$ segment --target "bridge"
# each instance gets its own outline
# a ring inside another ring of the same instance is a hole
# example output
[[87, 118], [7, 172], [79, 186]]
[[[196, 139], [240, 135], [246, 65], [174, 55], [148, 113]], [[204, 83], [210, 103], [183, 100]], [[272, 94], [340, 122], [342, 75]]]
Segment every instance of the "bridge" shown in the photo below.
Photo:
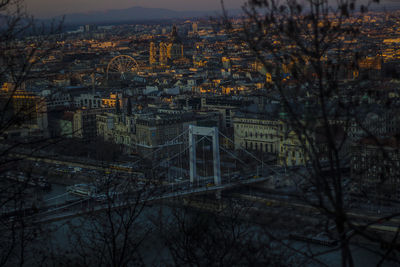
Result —
[[[80, 197], [72, 195], [68, 192], [43, 201], [34, 214], [27, 212], [26, 216], [32, 217], [37, 222], [49, 222], [83, 215], [87, 213], [100, 211], [111, 208], [120, 208], [140, 203], [146, 203], [165, 199], [195, 195], [214, 193], [217, 199], [221, 197], [221, 192], [228, 189], [255, 183], [265, 182], [275, 175], [281, 175], [285, 172], [284, 168], [268, 164], [263, 160], [244, 148], [233, 150], [234, 144], [231, 139], [219, 131], [217, 127], [202, 127], [190, 125], [187, 129], [177, 136], [148, 152], [142, 159], [132, 162], [131, 166], [140, 166], [141, 161], [152, 159], [150, 174], [144, 178], [133, 177], [122, 182], [115, 183], [111, 180], [112, 186], [107, 187], [99, 185], [99, 192], [89, 192]], [[220, 140], [223, 140], [225, 145], [220, 145]], [[110, 185], [110, 181], [106, 182]]]

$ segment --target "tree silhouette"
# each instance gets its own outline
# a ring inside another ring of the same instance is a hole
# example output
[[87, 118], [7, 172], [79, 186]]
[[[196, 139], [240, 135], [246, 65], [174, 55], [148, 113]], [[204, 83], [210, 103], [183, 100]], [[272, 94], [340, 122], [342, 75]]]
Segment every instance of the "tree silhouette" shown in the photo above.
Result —
[[[367, 94], [373, 85], [362, 80], [367, 78], [357, 75], [362, 67], [364, 55], [355, 48], [370, 40], [362, 37], [363, 19], [371, 2], [365, 5], [353, 0], [336, 1], [316, 0], [297, 1], [249, 0], [243, 8], [245, 15], [241, 28], [232, 24], [226, 12], [224, 22], [229, 32], [239, 40], [243, 40], [241, 45], [252, 52], [257, 61], [264, 67], [266, 73], [272, 78], [267, 85], [270, 97], [280, 102], [285, 116], [281, 120], [284, 126], [281, 132], [281, 164], [287, 168], [296, 185], [297, 199], [319, 210], [321, 222], [326, 221], [327, 226], [320, 230], [339, 244], [334, 250], [340, 251], [342, 266], [355, 266], [351, 245], [356, 243], [355, 239], [361, 237], [376, 244], [386, 243], [390, 244], [386, 254], [377, 249], [372, 250], [384, 260], [397, 251], [397, 233], [388, 238], [384, 234], [372, 230], [370, 226], [380, 220], [389, 221], [400, 214], [395, 213], [376, 220], [364, 215], [364, 221], [351, 216], [349, 183], [358, 182], [348, 171], [353, 148], [360, 140], [354, 137], [351, 128], [355, 127], [362, 132], [363, 138], [369, 138], [383, 156], [379, 160], [390, 160], [389, 154], [380, 140], [382, 135], [378, 129], [383, 129], [381, 124], [373, 123], [364, 115], [374, 110], [376, 106], [360, 101], [349, 101]], [[388, 106], [386, 101], [385, 114], [397, 114], [394, 106]], [[304, 162], [299, 170], [290, 169], [297, 160]], [[370, 172], [370, 166], [366, 166], [361, 172]], [[379, 98], [375, 104], [381, 103]]]

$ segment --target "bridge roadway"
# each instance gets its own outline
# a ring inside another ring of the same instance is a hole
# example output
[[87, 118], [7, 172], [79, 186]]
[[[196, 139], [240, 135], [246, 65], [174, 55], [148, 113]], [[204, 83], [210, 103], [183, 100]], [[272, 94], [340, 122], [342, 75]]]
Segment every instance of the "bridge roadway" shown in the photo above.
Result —
[[[42, 156], [33, 156], [28, 154], [22, 153], [10, 153], [10, 156], [31, 161], [48, 163], [49, 164], [56, 164], [63, 165], [71, 167], [77, 167], [84, 168], [101, 171], [108, 171], [110, 170], [109, 166], [101, 166], [88, 163], [76, 162], [71, 161], [67, 160], [56, 159], [48, 157]], [[120, 172], [126, 172], [128, 171], [118, 170]]]
[[[34, 156], [23, 153], [11, 153], [10, 156], [18, 158], [35, 162], [41, 162], [49, 164], [55, 164], [62, 165], [68, 167], [77, 167], [92, 170], [104, 172], [116, 172], [121, 173], [127, 175], [134, 175], [132, 176], [138, 175], [137, 180], [140, 181], [148, 182], [148, 178], [139, 178], [143, 173], [139, 171], [129, 171], [122, 169], [116, 169], [110, 168], [111, 164], [110, 162], [108, 166], [102, 166], [89, 163], [76, 162], [67, 160], [55, 159], [50, 158], [42, 156]], [[155, 182], [159, 182], [164, 185], [168, 185], [175, 184], [177, 183], [172, 183], [164, 180], [156, 179]], [[189, 171], [172, 166], [171, 168], [175, 171], [180, 172], [187, 174]], [[209, 178], [211, 177], [205, 177], [197, 176], [201, 179]], [[249, 173], [245, 175], [250, 175]], [[226, 175], [223, 176], [226, 177]]]
[[[165, 193], [158, 195], [131, 200], [117, 201], [111, 205], [108, 203], [100, 203], [91, 198], [82, 199], [76, 202], [67, 204], [58, 208], [37, 214], [32, 217], [36, 223], [50, 223], [56, 221], [68, 219], [81, 216], [87, 214], [100, 212], [110, 208], [113, 209], [122, 208], [129, 205], [136, 204], [143, 204], [166, 199], [191, 195], [210, 193], [220, 191], [238, 186], [262, 182], [267, 181], [271, 176], [266, 177], [254, 178], [229, 183], [218, 186], [214, 186], [193, 188], [173, 192]], [[241, 194], [234, 194], [233, 196], [248, 200], [267, 204], [271, 203], [314, 211], [318, 211], [312, 205], [305, 203], [301, 203], [290, 198], [283, 198], [279, 196], [268, 196], [264, 197]], [[354, 219], [353, 224], [360, 226], [364, 225], [368, 222], [377, 221], [381, 218], [373, 214], [369, 214], [362, 210], [352, 210], [347, 214]], [[387, 232], [396, 233], [398, 230], [400, 219], [393, 217], [390, 221], [373, 223], [367, 227], [371, 229], [382, 232]]]
[[[67, 219], [84, 215], [90, 213], [94, 213], [106, 210], [110, 208], [109, 203], [101, 203], [96, 201], [92, 198], [86, 198], [78, 201], [43, 212], [33, 215], [33, 220], [37, 223], [47, 223], [55, 221]], [[140, 203], [147, 203], [171, 198], [215, 192], [224, 190], [238, 186], [262, 182], [263, 182], [271, 178], [269, 177], [264, 177], [254, 178], [232, 182], [221, 185], [205, 187], [194, 187], [184, 190], [176, 191], [148, 197], [145, 196], [138, 200], [137, 199], [131, 200], [125, 200], [120, 202], [116, 202], [111, 205], [111, 209], [121, 208], [130, 205]]]

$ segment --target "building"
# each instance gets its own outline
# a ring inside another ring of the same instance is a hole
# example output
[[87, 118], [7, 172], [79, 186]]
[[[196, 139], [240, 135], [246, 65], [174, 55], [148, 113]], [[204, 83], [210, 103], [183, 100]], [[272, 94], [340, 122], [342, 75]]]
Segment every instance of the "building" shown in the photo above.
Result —
[[167, 44], [163, 42], [161, 42], [159, 46], [159, 59], [160, 65], [166, 65], [168, 61], [167, 48]]
[[129, 116], [125, 114], [105, 113], [96, 115], [96, 126], [97, 136], [103, 138], [103, 140], [114, 143], [120, 145], [122, 150], [126, 153], [133, 153], [133, 141], [135, 140], [134, 136], [136, 131], [135, 128], [135, 116]]
[[[151, 114], [139, 115], [136, 119], [135, 128], [134, 145], [135, 149], [141, 156], [146, 157], [152, 156], [159, 158], [169, 156], [164, 153], [176, 153], [183, 144], [178, 142], [176, 143], [169, 143], [172, 140], [186, 130], [187, 130], [190, 124], [196, 125], [197, 121], [193, 113], [189, 112], [185, 113], [181, 112], [177, 114], [172, 114], [166, 111]], [[163, 154], [158, 152], [156, 156], [151, 153], [162, 147], [169, 147], [169, 149], [163, 149]]]
[[150, 65], [156, 64], [157, 62], [157, 58], [156, 60], [157, 54], [157, 50], [156, 46], [154, 42], [151, 42], [150, 45], [149, 61]]
[[192, 31], [194, 34], [198, 34], [198, 22], [194, 22], [193, 24], [192, 22]]
[[88, 24], [84, 25], [84, 31], [87, 32], [92, 32], [97, 30], [97, 26], [93, 24]]
[[[348, 137], [344, 127], [338, 123], [329, 125], [332, 140], [326, 133], [326, 127], [316, 120], [314, 125], [308, 124], [308, 127], [302, 127], [297, 131], [292, 128], [288, 125], [282, 123], [281, 139], [279, 151], [278, 164], [284, 166], [293, 166], [304, 165], [308, 163], [316, 163], [324, 165], [329, 164], [333, 157], [334, 159], [336, 153], [339, 158], [344, 161], [348, 160], [349, 148], [351, 141]], [[330, 149], [331, 145], [335, 147], [336, 151]]]
[[5, 113], [3, 119], [3, 123], [7, 124], [12, 123], [5, 129], [13, 132], [13, 136], [17, 137], [19, 132], [21, 136], [28, 133], [33, 136], [37, 135], [44, 136], [48, 136], [48, 117], [46, 99], [43, 97], [39, 96], [32, 92], [27, 91], [23, 88], [15, 88], [15, 85], [10, 83], [5, 83], [2, 88], [0, 94], [2, 108]]
[[282, 125], [281, 121], [272, 118], [262, 117], [258, 115], [254, 114], [243, 114], [239, 115], [235, 115], [233, 119], [235, 149], [245, 148], [247, 150], [273, 154], [278, 155], [280, 146], [280, 133]]
[[77, 108], [83, 108], [90, 109], [95, 108], [93, 109], [101, 108], [103, 105], [103, 99], [99, 96], [100, 95], [87, 93], [88, 94], [81, 94], [78, 96], [74, 97], [74, 107]]
[[165, 65], [169, 63], [171, 63], [175, 60], [179, 60], [183, 58], [184, 57], [183, 50], [183, 45], [181, 40], [179, 36], [178, 35], [176, 26], [174, 24], [172, 32], [168, 41], [169, 42], [162, 42], [160, 43], [159, 54], [159, 60], [161, 65]]
[[298, 135], [295, 131], [291, 130], [291, 131], [281, 133], [281, 140], [279, 148], [278, 165], [285, 166], [289, 166], [287, 167], [294, 166], [305, 165], [309, 158], [306, 148], [307, 148], [309, 144], [305, 137], [303, 135], [300, 139]]
[[72, 112], [65, 112], [62, 117], [58, 122], [59, 128], [60, 131], [59, 136], [67, 138], [72, 138], [73, 136], [73, 121], [74, 113]]
[[[159, 159], [176, 153], [186, 145], [187, 145], [186, 136], [175, 142], [171, 143], [171, 141], [188, 129], [189, 125], [194, 125], [213, 126], [217, 126], [218, 121], [215, 117], [216, 113], [206, 114], [196, 114], [192, 112], [185, 112], [180, 110], [160, 109], [155, 110], [149, 110], [128, 116], [124, 114], [100, 114], [96, 116], [97, 124], [97, 135], [107, 141], [119, 144], [125, 153], [136, 153], [146, 158]], [[168, 148], [158, 151], [161, 147]]]
[[168, 58], [168, 59], [172, 61], [175, 60], [182, 58], [183, 58], [183, 45], [181, 40], [179, 36], [178, 35], [176, 26], [174, 24], [173, 29], [170, 38], [167, 50]]
[[235, 111], [238, 110], [245, 104], [244, 101], [231, 99], [224, 97], [204, 97], [202, 98], [201, 99], [201, 106], [202, 110], [208, 111], [209, 110], [214, 110], [219, 112], [221, 116], [221, 124], [220, 124], [222, 128], [230, 128], [233, 126], [232, 122], [232, 118], [234, 114]]
[[49, 93], [49, 94], [46, 98], [46, 102], [48, 110], [61, 109], [63, 109], [71, 107], [72, 102], [71, 95], [68, 93], [60, 92], [56, 92], [54, 93]]
[[114, 108], [117, 107], [117, 101], [119, 104], [119, 108], [122, 108], [123, 106], [123, 97], [121, 93], [111, 93], [109, 97], [107, 98], [102, 98], [102, 107], [110, 108]]
[[76, 111], [73, 116], [73, 137], [84, 139], [89, 141], [95, 139], [97, 135], [96, 116], [105, 112], [115, 110], [113, 109], [103, 109], [105, 108], [97, 109], [89, 109], [83, 108]]
[[352, 147], [351, 152], [351, 164], [350, 164], [352, 184], [352, 191], [357, 194], [366, 197], [370, 200], [375, 202], [400, 200], [400, 141], [399, 136], [392, 136], [394, 137], [377, 140], [373, 138], [366, 138], [362, 139]]

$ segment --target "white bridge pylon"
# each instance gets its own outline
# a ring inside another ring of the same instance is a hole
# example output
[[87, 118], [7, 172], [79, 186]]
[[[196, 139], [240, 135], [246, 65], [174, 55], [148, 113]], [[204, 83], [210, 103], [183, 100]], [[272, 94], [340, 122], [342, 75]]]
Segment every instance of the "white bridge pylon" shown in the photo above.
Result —
[[217, 127], [202, 127], [191, 125], [189, 125], [189, 143], [190, 165], [190, 182], [193, 184], [198, 180], [196, 166], [196, 141], [195, 139], [196, 135], [203, 136], [208, 136], [212, 137], [213, 157], [213, 164], [214, 184], [217, 186], [221, 185], [221, 175], [220, 164], [219, 143], [218, 134], [219, 132]]

